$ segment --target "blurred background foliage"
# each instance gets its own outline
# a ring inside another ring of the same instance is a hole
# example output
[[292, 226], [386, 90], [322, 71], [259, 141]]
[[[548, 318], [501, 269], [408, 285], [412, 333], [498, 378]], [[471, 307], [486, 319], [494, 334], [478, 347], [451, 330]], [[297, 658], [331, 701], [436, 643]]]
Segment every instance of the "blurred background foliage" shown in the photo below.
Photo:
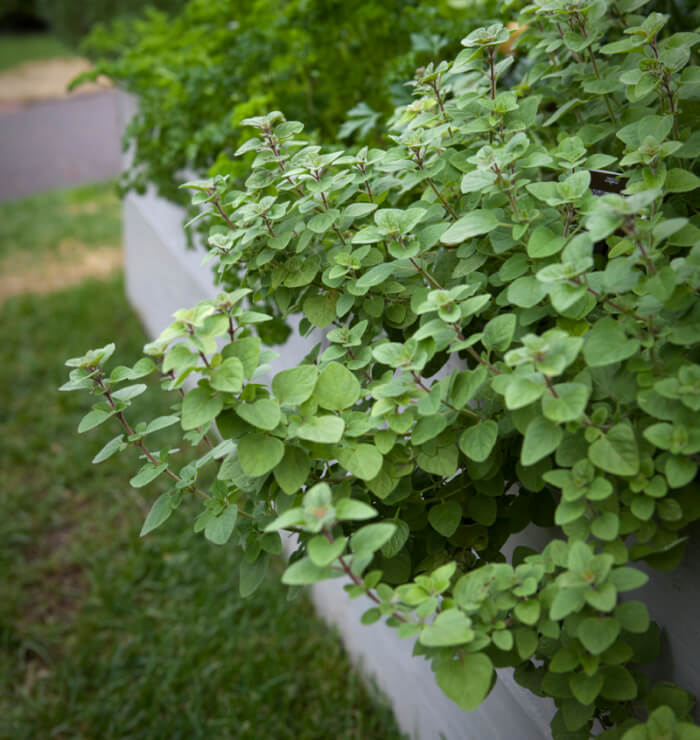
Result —
[[494, 0], [463, 2], [403, 0], [354, 4], [336, 0], [191, 0], [175, 15], [150, 9], [141, 20], [123, 20], [95, 28], [82, 47], [98, 63], [94, 74], [105, 74], [122, 87], [139, 96], [139, 110], [126, 135], [135, 148], [135, 166], [129, 174], [126, 185], [140, 189], [153, 182], [167, 198], [183, 201], [177, 189], [183, 170], [242, 175], [249, 163], [232, 163], [232, 155], [242, 141], [238, 125], [244, 118], [280, 108], [288, 118], [305, 121], [307, 132], [324, 143], [343, 137], [345, 142], [381, 136], [380, 120], [397, 105], [411, 100], [404, 81], [412, 76], [415, 68], [457, 50], [460, 38], [472, 27], [498, 16]]

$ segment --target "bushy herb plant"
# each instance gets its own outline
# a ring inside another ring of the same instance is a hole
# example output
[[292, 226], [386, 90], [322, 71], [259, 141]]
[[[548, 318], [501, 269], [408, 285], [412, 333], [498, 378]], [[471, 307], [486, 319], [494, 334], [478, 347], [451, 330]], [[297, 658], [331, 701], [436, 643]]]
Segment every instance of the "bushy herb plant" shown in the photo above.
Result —
[[[298, 535], [298, 548], [282, 577], [292, 587], [344, 576], [349, 597], [367, 596], [374, 602], [362, 622], [384, 621], [432, 663], [437, 683], [462, 709], [475, 709], [492, 690], [496, 667], [513, 666], [516, 679], [538, 696], [552, 697], [558, 709], [552, 724], [554, 738], [663, 738], [697, 739], [690, 695], [669, 683], [651, 684], [640, 666], [655, 661], [659, 634], [644, 603], [627, 596], [649, 579], [638, 563], [669, 570], [682, 558], [686, 526], [700, 516], [696, 477], [700, 458], [700, 303], [700, 219], [696, 200], [700, 74], [692, 56], [698, 33], [666, 33], [667, 16], [643, 12], [644, 0], [548, 0], [528, 5], [517, 18], [520, 35], [508, 54], [509, 30], [498, 23], [469, 33], [456, 59], [420, 69], [411, 83], [416, 100], [394, 113], [390, 147], [347, 152], [325, 150], [304, 140], [301, 126], [276, 112], [248, 120], [258, 133], [238, 150], [255, 153], [251, 172], [240, 189], [226, 175], [187, 184], [210, 227], [209, 243], [224, 292], [181, 312], [134, 367], [105, 370], [113, 345], [74, 359], [66, 390], [86, 389], [100, 397], [78, 431], [114, 420], [123, 429], [94, 460], [136, 447], [144, 462], [130, 483], [140, 487], [165, 474], [173, 488], [154, 502], [142, 533], [163, 524], [186, 496], [197, 495], [204, 505], [193, 526], [213, 542], [242, 548], [241, 592], [253, 591], [287, 531]], [[271, 316], [256, 309], [270, 302], [281, 316], [303, 312], [302, 331], [325, 328], [327, 339], [300, 365], [276, 374], [269, 386], [258, 382], [271, 356], [255, 332]], [[146, 385], [132, 382], [157, 372], [164, 389], [181, 393], [169, 416], [133, 425], [130, 406]], [[157, 447], [157, 430], [179, 424], [185, 441], [204, 447], [202, 456], [178, 470], [176, 451]], [[521, 545], [508, 560], [502, 548], [530, 524], [555, 528], [541, 552]]]

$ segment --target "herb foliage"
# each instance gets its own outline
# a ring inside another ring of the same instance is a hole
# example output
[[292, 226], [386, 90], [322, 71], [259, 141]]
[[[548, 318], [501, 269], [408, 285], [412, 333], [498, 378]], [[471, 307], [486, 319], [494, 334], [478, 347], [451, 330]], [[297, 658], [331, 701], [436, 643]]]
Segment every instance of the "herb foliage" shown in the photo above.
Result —
[[[651, 684], [640, 667], [656, 659], [659, 632], [643, 602], [627, 596], [649, 579], [636, 563], [672, 569], [682, 558], [688, 524], [700, 517], [696, 480], [700, 453], [700, 302], [700, 221], [696, 199], [700, 76], [692, 56], [700, 34], [666, 32], [667, 15], [643, 12], [644, 0], [548, 0], [523, 7], [513, 54], [509, 29], [498, 23], [468, 33], [456, 58], [420, 69], [411, 83], [416, 100], [396, 110], [390, 124], [392, 146], [347, 152], [322, 148], [304, 139], [302, 125], [275, 112], [246, 121], [258, 132], [237, 151], [256, 153], [244, 186], [224, 175], [186, 184], [209, 226], [210, 253], [225, 292], [181, 312], [134, 367], [104, 370], [113, 345], [74, 359], [66, 390], [87, 389], [101, 397], [78, 431], [114, 420], [124, 428], [96, 457], [137, 447], [144, 461], [133, 486], [167, 474], [174, 485], [154, 503], [143, 533], [163, 524], [186, 496], [199, 495], [204, 505], [193, 526], [213, 542], [243, 548], [242, 581], [253, 586], [287, 530], [299, 535], [299, 547], [282, 578], [290, 586], [346, 576], [350, 598], [366, 594], [374, 602], [362, 622], [384, 620], [403, 637], [417, 637], [416, 652], [431, 661], [439, 687], [461, 707], [474, 710], [490, 692], [497, 667], [513, 666], [518, 682], [558, 705], [552, 728], [554, 738], [586, 738], [603, 726], [605, 738], [698, 738], [688, 693], [667, 683]], [[273, 317], [258, 308], [273, 304], [277, 317], [303, 312], [302, 330], [327, 329], [327, 346], [318, 345], [303, 364], [276, 375], [270, 387], [258, 382], [272, 356], [257, 337], [257, 327]], [[132, 427], [124, 413], [142, 390], [141, 377], [159, 371], [164, 389], [183, 392], [171, 415]], [[179, 424], [185, 441], [204, 445], [202, 457], [178, 470], [175, 453], [150, 441], [159, 428]], [[542, 551], [518, 546], [510, 563], [500, 552], [510, 538], [530, 525], [558, 528]], [[592, 172], [614, 170], [620, 193], [592, 192]]]

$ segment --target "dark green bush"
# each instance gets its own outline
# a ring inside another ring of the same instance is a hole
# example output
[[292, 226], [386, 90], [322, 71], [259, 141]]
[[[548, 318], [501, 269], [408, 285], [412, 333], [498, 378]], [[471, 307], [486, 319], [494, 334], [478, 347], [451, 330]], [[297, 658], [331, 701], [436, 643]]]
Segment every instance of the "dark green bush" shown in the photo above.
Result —
[[[272, 0], [265, 2], [230, 0], [191, 0], [175, 18], [151, 12], [147, 19], [93, 33], [86, 47], [94, 57], [103, 57], [97, 69], [139, 97], [139, 110], [126, 135], [135, 146], [135, 164], [127, 183], [140, 187], [152, 182], [170, 199], [182, 199], [177, 189], [183, 168], [203, 174], [214, 164], [214, 172], [244, 174], [245, 168], [230, 161], [241, 140], [240, 121], [274, 108], [283, 109], [290, 118], [305, 119], [308, 131], [321, 140], [332, 141], [352, 108], [353, 112], [342, 133], [351, 136], [364, 135], [374, 128], [380, 115], [389, 114], [395, 105], [411, 99], [403, 82], [417, 66], [435, 60], [441, 50], [454, 51], [476, 13], [452, 8], [448, 2], [422, 3], [417, 0], [390, 0], [355, 4], [334, 0]], [[487, 18], [495, 12], [493, 0], [475, 6], [481, 17]]]
[[137, 16], [143, 14], [145, 7], [152, 7], [167, 12], [174, 12], [183, 6], [186, 0], [149, 0], [145, 3], [141, 0], [34, 0], [31, 4], [36, 15], [41, 18], [48, 24], [51, 31], [69, 45], [76, 47], [89, 32], [99, 24], [111, 23], [117, 19]]

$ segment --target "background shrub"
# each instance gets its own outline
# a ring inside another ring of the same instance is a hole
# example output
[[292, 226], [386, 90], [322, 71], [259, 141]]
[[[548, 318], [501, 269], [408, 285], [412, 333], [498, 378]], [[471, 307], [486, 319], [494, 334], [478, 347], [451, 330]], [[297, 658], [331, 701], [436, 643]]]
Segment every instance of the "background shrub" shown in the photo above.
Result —
[[213, 165], [213, 173], [244, 175], [245, 169], [231, 159], [241, 140], [240, 121], [272, 109], [283, 109], [288, 116], [305, 120], [309, 132], [318, 140], [333, 141], [352, 108], [353, 114], [341, 133], [352, 138], [377, 137], [378, 122], [398, 104], [411, 100], [403, 81], [420, 65], [436, 59], [441, 50], [455, 50], [459, 38], [476, 16], [486, 18], [495, 12], [492, 0], [474, 5], [468, 13], [445, 2], [426, 3], [410, 0], [351, 4], [337, 0], [275, 0], [268, 2], [221, 0], [191, 0], [174, 19], [163, 13], [149, 13], [146, 19], [98, 30], [87, 40], [86, 49], [100, 59], [97, 72], [107, 74], [121, 86], [139, 96], [139, 112], [127, 130], [127, 139], [135, 145], [135, 164], [125, 184], [142, 188], [153, 182], [168, 199], [183, 200], [177, 188], [183, 169], [204, 174]]

